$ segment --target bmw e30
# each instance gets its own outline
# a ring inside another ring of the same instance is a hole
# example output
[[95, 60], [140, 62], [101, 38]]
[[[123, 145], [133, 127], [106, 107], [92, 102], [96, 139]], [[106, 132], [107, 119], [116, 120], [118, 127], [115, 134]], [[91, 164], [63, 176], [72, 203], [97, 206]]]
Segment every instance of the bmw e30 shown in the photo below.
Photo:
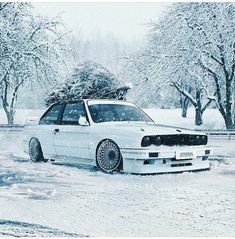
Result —
[[210, 167], [208, 158], [211, 152], [207, 145], [208, 138], [206, 134], [158, 125], [146, 114], [139, 108], [132, 103], [124, 101], [108, 100], [88, 100], [74, 101], [54, 104], [49, 107], [36, 124], [25, 127], [27, 134], [27, 139], [25, 143], [25, 151], [29, 154], [30, 158], [33, 162], [52, 160], [58, 162], [78, 163], [96, 166], [106, 172], [123, 171], [123, 172], [143, 174], [154, 173], [177, 172], [207, 169]]

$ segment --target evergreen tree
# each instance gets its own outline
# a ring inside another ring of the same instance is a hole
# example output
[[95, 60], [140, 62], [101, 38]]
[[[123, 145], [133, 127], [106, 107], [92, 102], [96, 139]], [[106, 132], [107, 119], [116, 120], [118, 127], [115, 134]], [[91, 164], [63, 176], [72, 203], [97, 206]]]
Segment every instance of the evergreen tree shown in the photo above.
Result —
[[54, 91], [50, 93], [46, 101], [46, 106], [56, 102], [60, 102], [72, 100], [87, 99], [85, 98], [94, 99], [117, 99], [124, 100], [127, 93], [127, 91], [131, 88], [127, 85], [121, 85], [121, 82], [111, 73], [101, 65], [94, 62], [87, 61], [83, 63], [78, 65], [64, 82], [56, 87]]

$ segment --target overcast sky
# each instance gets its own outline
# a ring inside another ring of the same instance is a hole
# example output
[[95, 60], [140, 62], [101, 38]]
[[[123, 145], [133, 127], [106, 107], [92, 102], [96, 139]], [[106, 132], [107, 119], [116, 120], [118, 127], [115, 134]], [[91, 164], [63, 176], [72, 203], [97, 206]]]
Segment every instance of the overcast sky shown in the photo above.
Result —
[[136, 42], [142, 42], [146, 36], [147, 28], [145, 24], [150, 22], [152, 20], [157, 20], [169, 3], [161, 3], [157, 2], [143, 3], [138, 2], [134, 3], [119, 2], [113, 3], [106, 2], [100, 3], [95, 2], [91, 3], [75, 2], [66, 3], [64, 2], [52, 2], [50, 3], [43, 2], [39, 3], [33, 3], [37, 12], [41, 14], [52, 16], [56, 15], [59, 13], [63, 13], [63, 18], [66, 25], [77, 34], [82, 34], [83, 37], [90, 38], [98, 32], [102, 35], [111, 33], [120, 40], [127, 43]]

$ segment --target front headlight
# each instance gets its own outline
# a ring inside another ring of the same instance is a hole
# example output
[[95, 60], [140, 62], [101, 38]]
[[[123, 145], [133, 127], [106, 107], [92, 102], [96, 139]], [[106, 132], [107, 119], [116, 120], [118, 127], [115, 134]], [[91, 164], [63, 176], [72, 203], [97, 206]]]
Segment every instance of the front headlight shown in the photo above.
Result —
[[145, 147], [150, 146], [151, 142], [151, 140], [149, 136], [144, 136], [146, 137], [143, 137], [141, 144], [142, 147]]
[[195, 145], [200, 145], [201, 143], [201, 137], [198, 135], [196, 135], [195, 138]]
[[154, 136], [152, 139], [153, 144], [158, 145], [156, 146], [160, 146], [162, 142], [162, 140], [160, 136]]
[[201, 143], [204, 145], [206, 145], [208, 141], [208, 139], [207, 135], [203, 135], [205, 136], [201, 136]]

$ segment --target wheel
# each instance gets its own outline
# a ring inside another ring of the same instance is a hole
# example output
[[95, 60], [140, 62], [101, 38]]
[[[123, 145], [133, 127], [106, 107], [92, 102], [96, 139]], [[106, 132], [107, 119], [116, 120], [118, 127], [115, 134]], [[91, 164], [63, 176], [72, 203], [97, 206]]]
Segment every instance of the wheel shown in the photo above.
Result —
[[103, 140], [98, 147], [96, 156], [97, 164], [104, 172], [111, 173], [115, 171], [119, 171], [121, 167], [122, 163], [122, 159], [121, 154], [119, 148], [116, 143], [115, 143], [111, 140]]
[[30, 159], [34, 162], [36, 162], [45, 161], [43, 155], [40, 143], [38, 139], [34, 138], [32, 138], [29, 143], [29, 153]]

